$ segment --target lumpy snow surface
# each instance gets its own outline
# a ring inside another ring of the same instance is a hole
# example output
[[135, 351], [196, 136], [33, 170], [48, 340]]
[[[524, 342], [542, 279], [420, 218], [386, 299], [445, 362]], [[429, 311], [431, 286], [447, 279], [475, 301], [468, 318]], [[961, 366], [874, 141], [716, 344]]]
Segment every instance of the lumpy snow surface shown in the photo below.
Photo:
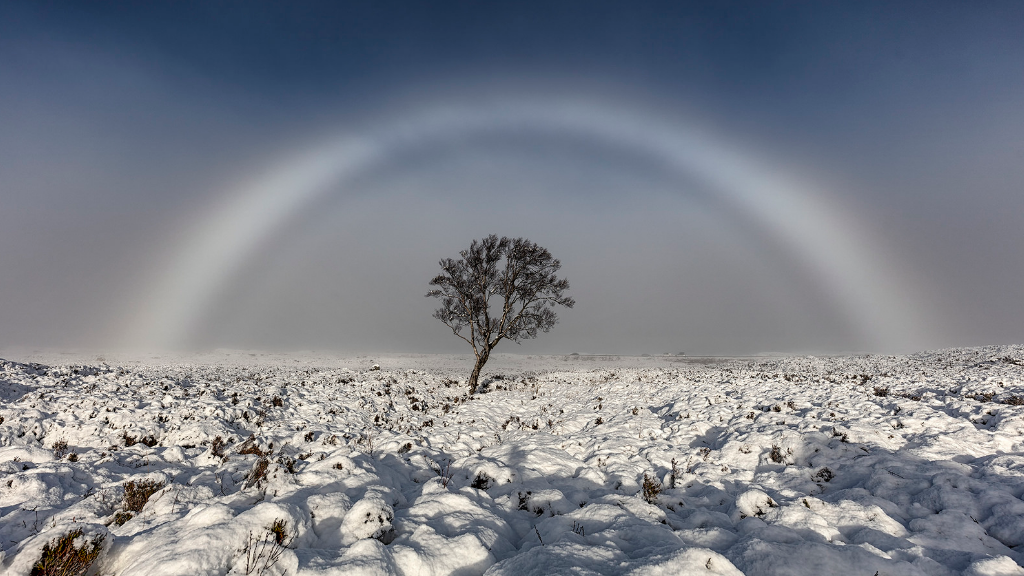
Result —
[[[282, 574], [519, 575], [1024, 575], [1024, 500], [1024, 347], [994, 347], [887, 356], [727, 359], [495, 356], [487, 366], [480, 394], [467, 396], [464, 381], [472, 360], [455, 356], [330, 357], [227, 353], [125, 361], [27, 355], [0, 363], [0, 573], [28, 575], [48, 542], [81, 528], [80, 543], [103, 541], [90, 573], [109, 575]], [[140, 485], [155, 489], [138, 512], [128, 506]]]

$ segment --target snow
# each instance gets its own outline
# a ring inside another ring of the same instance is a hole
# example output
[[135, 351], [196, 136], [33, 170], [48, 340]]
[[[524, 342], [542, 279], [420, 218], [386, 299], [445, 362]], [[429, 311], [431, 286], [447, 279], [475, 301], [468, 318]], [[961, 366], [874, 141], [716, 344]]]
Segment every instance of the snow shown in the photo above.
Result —
[[[81, 543], [103, 540], [93, 572], [106, 575], [265, 574], [537, 575], [548, 574], [1024, 575], [1024, 435], [1024, 346], [932, 351], [908, 356], [770, 357], [721, 359], [495, 355], [487, 365], [482, 392], [469, 398], [463, 384], [472, 362], [465, 356], [399, 355], [343, 358], [314, 354], [217, 353], [140, 358], [25, 353], [0, 365], [0, 572], [28, 575], [46, 543], [81, 527]], [[125, 514], [125, 483], [151, 481], [156, 488], [141, 511]], [[645, 498], [644, 475], [662, 485]]]

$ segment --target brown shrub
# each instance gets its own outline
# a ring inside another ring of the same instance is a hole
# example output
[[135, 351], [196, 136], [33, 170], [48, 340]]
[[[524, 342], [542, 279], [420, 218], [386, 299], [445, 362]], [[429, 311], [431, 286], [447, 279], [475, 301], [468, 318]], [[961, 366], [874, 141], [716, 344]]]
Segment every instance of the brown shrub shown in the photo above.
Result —
[[136, 444], [138, 440], [136, 436], [130, 436], [125, 430], [122, 434], [122, 437], [125, 447], [130, 447]]
[[126, 512], [140, 512], [153, 494], [160, 490], [165, 486], [164, 482], [153, 480], [141, 480], [139, 481], [129, 481], [124, 484], [124, 490], [125, 490], [123, 507]]
[[211, 453], [215, 456], [223, 459], [226, 455], [224, 451], [225, 447], [225, 443], [222, 437], [218, 435], [211, 442]]
[[250, 435], [250, 437], [243, 442], [237, 449], [239, 454], [248, 455], [256, 455], [262, 457], [266, 456], [270, 452], [261, 450], [257, 444], [254, 435]]
[[63, 437], [53, 443], [52, 448], [53, 454], [55, 459], [59, 460], [63, 459], [68, 452], [69, 448], [68, 443]]
[[75, 547], [74, 541], [83, 535], [83, 530], [79, 528], [49, 542], [44, 544], [41, 556], [30, 572], [30, 576], [79, 576], [86, 573], [101, 551], [104, 536], [99, 536], [91, 541], [86, 540], [79, 549]]
[[269, 466], [269, 460], [265, 457], [261, 457], [256, 463], [248, 475], [245, 487], [247, 489], [257, 484], [266, 478]]
[[644, 500], [650, 504], [655, 504], [658, 496], [662, 491], [662, 483], [654, 476], [649, 475], [645, 472], [642, 484], [642, 496]]

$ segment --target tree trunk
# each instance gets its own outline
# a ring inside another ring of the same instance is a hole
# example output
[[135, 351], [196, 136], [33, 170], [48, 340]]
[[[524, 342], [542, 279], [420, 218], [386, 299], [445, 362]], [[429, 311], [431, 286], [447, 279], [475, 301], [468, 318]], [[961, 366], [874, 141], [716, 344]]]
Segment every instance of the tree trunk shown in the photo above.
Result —
[[470, 394], [475, 394], [477, 390], [479, 376], [481, 371], [489, 356], [489, 351], [485, 351], [478, 355], [472, 372], [469, 379], [469, 390]]

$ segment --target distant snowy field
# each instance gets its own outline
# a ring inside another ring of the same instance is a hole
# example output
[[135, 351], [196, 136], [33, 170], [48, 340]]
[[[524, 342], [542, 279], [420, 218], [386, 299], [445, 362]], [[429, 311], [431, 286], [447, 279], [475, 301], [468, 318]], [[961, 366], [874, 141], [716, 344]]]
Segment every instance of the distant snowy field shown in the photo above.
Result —
[[902, 357], [882, 356], [726, 359], [495, 356], [485, 369], [483, 394], [464, 395], [471, 359], [458, 356], [335, 357], [233, 353], [135, 359], [23, 354], [0, 363], [0, 572], [28, 575], [47, 544], [79, 529], [78, 546], [101, 542], [90, 575], [339, 574], [463, 575], [632, 574], [862, 575], [1024, 575], [1024, 346], [937, 351]]

